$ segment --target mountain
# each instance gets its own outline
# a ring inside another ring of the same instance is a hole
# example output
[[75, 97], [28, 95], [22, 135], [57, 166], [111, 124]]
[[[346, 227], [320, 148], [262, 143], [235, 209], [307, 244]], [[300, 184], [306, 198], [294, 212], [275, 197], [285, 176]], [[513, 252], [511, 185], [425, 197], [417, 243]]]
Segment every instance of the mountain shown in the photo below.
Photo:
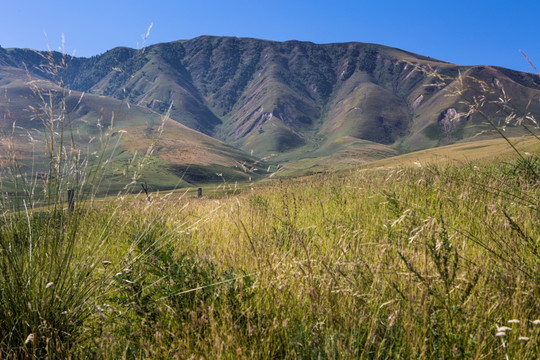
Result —
[[[218, 140], [242, 150], [246, 159], [253, 155], [293, 169], [310, 171], [343, 165], [354, 164], [407, 152], [469, 140], [493, 137], [485, 117], [497, 123], [503, 123], [511, 105], [537, 119], [540, 111], [540, 78], [534, 75], [492, 66], [461, 66], [381, 45], [361, 43], [319, 44], [296, 41], [279, 42], [244, 38], [203, 36], [194, 39], [154, 45], [141, 50], [115, 48], [101, 55], [88, 58], [69, 58], [64, 76], [65, 85], [70, 89], [92, 95], [96, 99], [122, 101], [141, 114], [165, 114], [170, 109], [170, 121], [184, 125], [178, 135], [189, 128]], [[44, 59], [39, 53], [21, 49], [0, 49], [0, 65], [5, 73], [15, 73], [26, 67], [31, 75], [52, 81], [53, 77], [43, 69]], [[483, 101], [483, 114], [468, 114], [469, 105]], [[509, 135], [523, 135], [523, 128], [509, 123], [506, 128]], [[58, 62], [61, 54], [53, 54]]]
[[[10, 66], [0, 66], [0, 169], [9, 166], [12, 155], [16, 157], [22, 173], [43, 174], [49, 171], [50, 136], [54, 136], [56, 147], [60, 145], [62, 131], [64, 152], [69, 152], [71, 137], [84, 158], [97, 158], [102, 151], [107, 150], [102, 159], [108, 162], [101, 192], [118, 192], [131, 181], [135, 172], [140, 172], [139, 182], [146, 183], [150, 189], [170, 189], [182, 186], [191, 186], [206, 182], [241, 181], [260, 178], [264, 173], [255, 167], [265, 168], [266, 164], [239, 150], [216, 139], [187, 127], [147, 107], [133, 106], [115, 98], [69, 90], [65, 91], [56, 83], [35, 74], [30, 79], [26, 71]], [[54, 135], [49, 135], [51, 118], [54, 125]], [[66, 108], [63, 126], [59, 120], [63, 115]]]

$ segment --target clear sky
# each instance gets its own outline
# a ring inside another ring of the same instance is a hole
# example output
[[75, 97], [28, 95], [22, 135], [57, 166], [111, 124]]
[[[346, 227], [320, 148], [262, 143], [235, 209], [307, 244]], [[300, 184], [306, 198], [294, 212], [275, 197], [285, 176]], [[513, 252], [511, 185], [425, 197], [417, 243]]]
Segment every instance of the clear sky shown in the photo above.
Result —
[[540, 69], [540, 1], [536, 0], [467, 0], [421, 0], [417, 1], [371, 0], [195, 0], [159, 1], [90, 0], [84, 1], [38, 0], [0, 0], [0, 46], [40, 49], [47, 49], [46, 32], [49, 45], [53, 50], [58, 49], [64, 33], [68, 53], [86, 57], [102, 53], [116, 46], [142, 47], [142, 34], [153, 24], [146, 44], [188, 39], [203, 35], [250, 37], [282, 41], [294, 39], [322, 43], [356, 41], [383, 44], [462, 65], [485, 64], [502, 66], [524, 71], [532, 71], [519, 51], [523, 50]]

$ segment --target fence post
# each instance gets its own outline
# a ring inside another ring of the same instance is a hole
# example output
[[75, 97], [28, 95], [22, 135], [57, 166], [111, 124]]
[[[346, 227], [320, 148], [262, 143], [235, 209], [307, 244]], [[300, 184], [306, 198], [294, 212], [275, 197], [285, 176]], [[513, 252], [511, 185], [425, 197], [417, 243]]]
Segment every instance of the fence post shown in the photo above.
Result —
[[72, 189], [68, 189], [68, 194], [67, 192], [68, 198], [68, 211], [71, 213], [75, 212], [74, 211], [75, 202], [74, 197], [74, 190]]
[[148, 190], [148, 187], [146, 182], [143, 184], [142, 182], [141, 185], [147, 197], [148, 202], [149, 201], [151, 200], [150, 197]]
[[199, 200], [202, 196], [202, 188], [198, 188], [197, 193]]

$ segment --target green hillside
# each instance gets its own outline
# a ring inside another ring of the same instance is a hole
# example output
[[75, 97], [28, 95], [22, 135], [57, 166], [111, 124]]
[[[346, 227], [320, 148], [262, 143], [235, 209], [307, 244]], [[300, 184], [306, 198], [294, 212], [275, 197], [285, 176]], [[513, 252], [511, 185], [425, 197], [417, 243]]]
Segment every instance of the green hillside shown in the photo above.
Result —
[[[319, 44], [296, 41], [279, 42], [245, 38], [203, 36], [198, 38], [154, 45], [141, 50], [116, 48], [91, 58], [62, 57], [59, 53], [43, 53], [22, 49], [0, 49], [0, 89], [4, 95], [2, 116], [8, 129], [14, 121], [26, 131], [37, 126], [29, 120], [28, 108], [37, 100], [24, 91], [30, 77], [63, 85], [71, 91], [71, 103], [84, 92], [83, 101], [71, 116], [88, 122], [81, 134], [90, 139], [102, 110], [111, 115], [111, 109], [121, 109], [117, 125], [127, 126], [121, 149], [126, 152], [123, 161], [152, 143], [151, 136], [166, 113], [168, 118], [162, 146], [155, 147], [155, 164], [162, 164], [166, 173], [155, 178], [167, 188], [177, 183], [218, 180], [214, 174], [225, 172], [230, 180], [252, 179], [284, 168], [303, 174], [363, 163], [409, 152], [463, 142], [500, 138], [495, 128], [504, 129], [506, 136], [521, 136], [537, 131], [536, 119], [540, 117], [540, 78], [531, 74], [489, 66], [460, 66], [385, 46], [361, 43]], [[264, 172], [245, 174], [238, 163], [251, 162], [265, 158]], [[66, 66], [59, 75], [46, 70], [51, 63], [60, 64], [64, 61]], [[23, 131], [16, 142], [20, 151], [29, 151], [29, 144], [22, 141]]]
[[[32, 86], [24, 80], [25, 72], [11, 67], [0, 67], [0, 74], [3, 99], [0, 103], [1, 152], [0, 163], [7, 170], [13, 165], [12, 158], [16, 158], [21, 174], [31, 178], [48, 176], [50, 172], [51, 153], [59, 151], [48, 147], [52, 143], [63, 143], [62, 157], [68, 158], [70, 153], [77, 152], [81, 154], [80, 164], [89, 161], [85, 166], [92, 167], [96, 161], [107, 160], [101, 192], [117, 192], [134, 181], [147, 184], [150, 190], [166, 189], [212, 182], [255, 180], [263, 175], [262, 171], [254, 168], [260, 162], [247, 154], [216, 139], [189, 128], [149, 108], [135, 105], [109, 97], [66, 90], [43, 78], [32, 78]], [[101, 156], [102, 160], [93, 160]]]
[[[130, 101], [164, 113], [172, 102], [172, 118], [190, 127], [211, 135], [261, 157], [274, 154], [279, 161], [280, 156], [305, 146], [310, 150], [331, 147], [336, 154], [347, 150], [334, 146], [339, 137], [351, 137], [396, 147], [402, 152], [449, 144], [474, 136], [486, 129], [484, 119], [477, 115], [459, 117], [459, 113], [467, 113], [469, 109], [464, 103], [491, 92], [488, 101], [497, 100], [503, 91], [515, 108], [539, 114], [539, 79], [529, 74], [487, 66], [463, 67], [400, 50], [374, 44], [352, 43], [322, 45], [297, 41], [277, 42], [252, 39], [204, 36], [195, 39], [154, 45], [141, 52], [125, 49], [115, 49], [93, 59], [75, 59], [82, 64], [70, 73], [73, 81], [70, 85], [77, 89], [118, 97], [127, 96]], [[505, 115], [496, 105], [484, 109], [491, 118], [501, 122]], [[110, 68], [96, 76], [94, 68], [103, 69]], [[461, 73], [465, 81], [457, 81]]]

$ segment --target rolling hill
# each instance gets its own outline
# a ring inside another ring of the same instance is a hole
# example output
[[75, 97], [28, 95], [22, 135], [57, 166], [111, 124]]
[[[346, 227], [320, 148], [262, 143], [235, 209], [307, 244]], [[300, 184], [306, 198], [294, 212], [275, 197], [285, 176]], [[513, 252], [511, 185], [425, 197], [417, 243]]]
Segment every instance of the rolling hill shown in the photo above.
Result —
[[[90, 159], [96, 158], [105, 150], [103, 158], [108, 161], [102, 192], [118, 191], [131, 181], [135, 172], [139, 171], [139, 181], [147, 183], [150, 189], [169, 189], [181, 186], [191, 186], [204, 182], [242, 181], [260, 178], [264, 173], [255, 167], [266, 165], [239, 150], [216, 139], [187, 127], [149, 108], [130, 105], [126, 102], [114, 98], [63, 89], [51, 81], [33, 76], [30, 85], [23, 70], [0, 66], [0, 74], [3, 98], [0, 102], [0, 163], [2, 167], [14, 164], [9, 160], [15, 156], [23, 174], [48, 174], [51, 160], [49, 147], [52, 136], [56, 145], [65, 147], [64, 154], [74, 151], [82, 152], [81, 158]], [[52, 128], [54, 135], [48, 135]]]

